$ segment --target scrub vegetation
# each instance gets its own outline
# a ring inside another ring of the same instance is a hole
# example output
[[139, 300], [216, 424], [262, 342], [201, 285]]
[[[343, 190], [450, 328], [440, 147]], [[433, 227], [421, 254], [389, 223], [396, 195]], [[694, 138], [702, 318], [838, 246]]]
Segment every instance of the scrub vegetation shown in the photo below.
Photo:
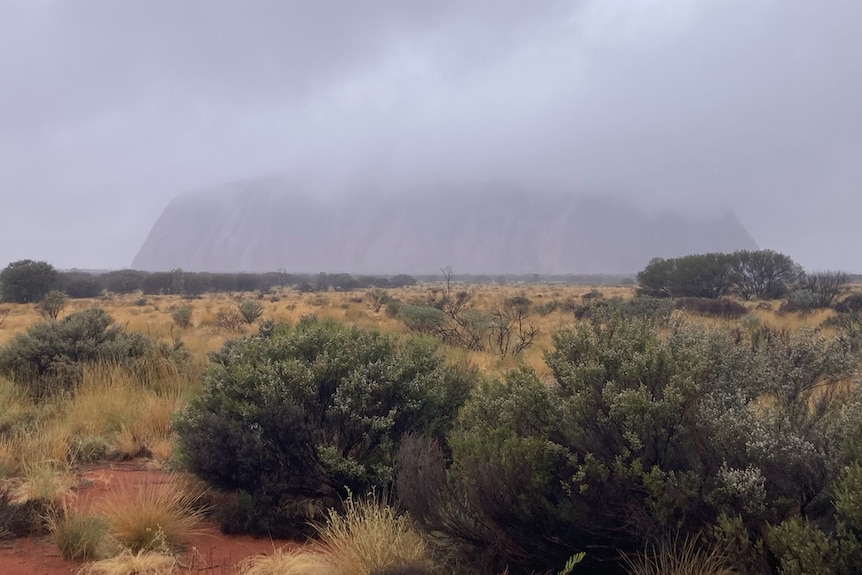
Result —
[[[172, 271], [171, 291], [157, 293], [100, 291], [94, 298], [65, 297], [55, 276], [40, 264], [34, 269], [52, 282], [39, 301], [0, 303], [0, 537], [50, 534], [63, 556], [85, 562], [89, 573], [181, 572], [181, 549], [206, 520], [225, 531], [308, 542], [249, 559], [238, 567], [244, 574], [652, 573], [849, 574], [862, 570], [862, 392], [858, 372], [862, 342], [862, 293], [851, 277], [835, 272], [805, 274], [780, 253], [652, 261], [635, 286], [550, 283], [465, 283], [445, 269], [441, 278], [412, 285], [313, 289], [299, 283], [206, 294], [182, 293], [187, 275]], [[165, 481], [140, 490], [113, 489], [99, 504], [84, 508], [75, 503], [84, 466], [132, 458], [145, 459], [168, 472]], [[708, 291], [697, 272], [723, 278], [730, 273], [721, 290]], [[750, 270], [778, 262], [773, 280]], [[28, 265], [18, 262], [11, 277], [21, 283]], [[40, 293], [25, 281], [11, 293]], [[223, 325], [227, 314], [241, 318], [228, 330]]]

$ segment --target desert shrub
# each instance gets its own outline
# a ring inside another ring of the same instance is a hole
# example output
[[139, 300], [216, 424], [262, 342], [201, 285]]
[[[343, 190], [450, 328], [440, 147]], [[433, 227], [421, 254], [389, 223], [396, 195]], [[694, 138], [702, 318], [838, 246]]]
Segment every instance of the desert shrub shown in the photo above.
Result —
[[795, 312], [806, 313], [819, 308], [819, 299], [816, 293], [809, 289], [796, 289], [789, 292], [786, 299], [779, 308], [779, 313], [788, 313]]
[[767, 529], [765, 539], [771, 553], [777, 560], [781, 574], [798, 575], [810, 573], [822, 573], [826, 575], [848, 575], [861, 572], [862, 566], [862, 466], [856, 463], [843, 468], [834, 485], [834, 514], [829, 522], [801, 516], [793, 516]]
[[51, 320], [56, 320], [68, 304], [68, 297], [64, 293], [57, 290], [49, 290], [37, 304], [36, 307], [43, 318]]
[[365, 301], [370, 309], [375, 313], [377, 313], [390, 301], [391, 297], [385, 289], [373, 288], [365, 292]]
[[398, 310], [397, 317], [410, 331], [419, 333], [434, 334], [439, 334], [443, 328], [445, 321], [445, 314], [439, 309], [429, 306], [425, 306], [406, 304], [401, 304]]
[[535, 305], [533, 309], [538, 314], [543, 317], [545, 317], [549, 315], [555, 311], [560, 308], [560, 302], [556, 300], [549, 300], [549, 301], [540, 303]]
[[402, 302], [395, 298], [390, 298], [385, 305], [385, 313], [387, 317], [392, 318], [398, 318], [401, 308]]
[[250, 325], [259, 319], [263, 313], [263, 308], [261, 304], [255, 301], [246, 299], [238, 304], [237, 308], [244, 322]]
[[850, 280], [849, 276], [845, 273], [838, 271], [823, 271], [804, 274], [799, 282], [801, 288], [810, 291], [815, 297], [817, 308], [826, 308], [831, 307], [834, 303], [847, 289], [847, 285]]
[[188, 358], [181, 348], [158, 344], [140, 333], [128, 332], [121, 326], [115, 324], [113, 318], [103, 310], [96, 308], [71, 314], [56, 322], [37, 323], [30, 326], [26, 333], [17, 335], [9, 344], [0, 350], [0, 374], [26, 387], [35, 398], [73, 388], [81, 382], [84, 365], [91, 362], [112, 363], [134, 368], [150, 359], [157, 361], [183, 362]]
[[177, 326], [181, 328], [186, 328], [190, 325], [193, 314], [192, 308], [188, 306], [181, 306], [172, 311], [172, 319]]
[[450, 436], [451, 460], [440, 450], [420, 442], [403, 442], [399, 456], [398, 495], [407, 510], [446, 549], [483, 572], [497, 572], [507, 566], [514, 572], [558, 569], [573, 552], [588, 550], [586, 562], [594, 566], [617, 559], [618, 550], [632, 554], [673, 534], [695, 537], [712, 532], [720, 516], [740, 517], [746, 552], [761, 556], [767, 526], [804, 513], [828, 521], [835, 514], [824, 504], [846, 456], [840, 419], [848, 400], [846, 379], [858, 363], [847, 342], [808, 332], [790, 335], [768, 332], [755, 342], [726, 330], [708, 330], [677, 321], [659, 330], [651, 321], [610, 315], [585, 321], [554, 335], [554, 348], [545, 356], [554, 382], [545, 381], [526, 367], [509, 373], [503, 382], [482, 385], [462, 410], [461, 423]]
[[501, 303], [494, 306], [488, 314], [488, 320], [485, 328], [489, 348], [502, 358], [508, 354], [517, 355], [532, 346], [533, 342], [539, 331], [529, 317], [529, 311], [532, 304], [530, 300], [524, 296], [516, 296], [505, 300]]
[[581, 296], [582, 301], [587, 302], [599, 300], [604, 299], [604, 296], [602, 292], [594, 288], [593, 288], [588, 292]]
[[862, 294], [856, 293], [848, 296], [833, 305], [833, 307], [837, 313], [853, 314], [859, 314], [862, 310]]
[[685, 310], [691, 313], [725, 319], [738, 319], [747, 314], [748, 310], [745, 306], [735, 301], [725, 298], [709, 299], [711, 298], [680, 298], [675, 301], [676, 308]]
[[219, 330], [231, 333], [241, 333], [247, 323], [239, 310], [235, 308], [227, 308], [218, 310], [213, 321], [213, 325]]
[[346, 489], [361, 493], [374, 486], [385, 486], [392, 481], [392, 458], [400, 438], [409, 431], [444, 438], [471, 385], [472, 377], [467, 371], [446, 366], [434, 340], [414, 337], [403, 341], [372, 331], [347, 328], [333, 322], [304, 318], [294, 327], [279, 325], [264, 333], [225, 345], [206, 373], [204, 394], [190, 404], [188, 411], [175, 422], [183, 458], [190, 470], [219, 488], [245, 492], [245, 510], [251, 513], [260, 533], [295, 535], [305, 529], [307, 519], [320, 511], [322, 502], [334, 505]]
[[598, 318], [614, 316], [624, 320], [645, 320], [656, 323], [663, 324], [668, 323], [675, 308], [674, 302], [668, 299], [645, 296], [637, 296], [629, 299], [613, 298], [603, 303], [599, 301], [592, 305], [592, 312], [585, 314], [584, 318], [592, 317], [598, 309]]

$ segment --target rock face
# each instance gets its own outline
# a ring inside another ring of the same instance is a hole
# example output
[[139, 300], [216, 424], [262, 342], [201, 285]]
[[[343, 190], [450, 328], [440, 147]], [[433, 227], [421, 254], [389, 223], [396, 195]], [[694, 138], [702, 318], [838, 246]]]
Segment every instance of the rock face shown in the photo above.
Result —
[[176, 269], [217, 272], [287, 270], [291, 272], [326, 273], [411, 274], [436, 273], [442, 266], [450, 266], [459, 273], [496, 274], [632, 273], [642, 269], [651, 258], [740, 249], [757, 249], [754, 241], [732, 213], [700, 219], [668, 214], [653, 217], [623, 204], [601, 198], [490, 189], [454, 189], [415, 190], [400, 194], [354, 195], [347, 199], [333, 199], [298, 188], [285, 179], [258, 179], [179, 196], [165, 209], [132, 263], [132, 268], [153, 271]]

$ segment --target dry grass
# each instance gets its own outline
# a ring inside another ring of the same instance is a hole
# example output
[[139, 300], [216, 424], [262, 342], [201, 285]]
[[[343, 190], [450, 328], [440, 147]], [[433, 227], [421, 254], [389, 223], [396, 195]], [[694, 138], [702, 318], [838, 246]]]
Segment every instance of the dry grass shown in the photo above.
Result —
[[120, 367], [113, 365], [96, 365], [86, 367], [82, 384], [68, 401], [64, 402], [56, 425], [63, 429], [73, 443], [98, 442], [104, 445], [106, 450], [127, 457], [148, 453], [162, 459], [169, 458], [171, 440], [170, 421], [173, 414], [184, 407], [188, 393], [177, 391], [183, 387], [179, 383], [167, 390], [153, 389], [141, 376], [132, 374]]
[[392, 507], [385, 504], [372, 494], [360, 500], [349, 497], [344, 503], [344, 513], [340, 514], [331, 509], [326, 523], [317, 526], [319, 538], [317, 545], [321, 554], [325, 555], [338, 575], [366, 575], [374, 570], [404, 564], [417, 565], [430, 563], [427, 546], [406, 515], [398, 515]]
[[68, 560], [80, 560], [89, 561], [107, 558], [115, 554], [116, 544], [108, 535], [108, 524], [103, 518], [91, 515], [80, 514], [68, 507], [50, 515], [48, 519], [48, 527], [52, 538], [64, 558]]
[[127, 550], [119, 555], [92, 563], [83, 567], [78, 571], [78, 575], [172, 575], [178, 564], [177, 558], [164, 553], [145, 551], [133, 552]]
[[77, 478], [70, 468], [65, 463], [49, 460], [43, 460], [36, 463], [26, 463], [23, 472], [23, 479], [14, 492], [14, 499], [20, 503], [28, 501], [38, 501], [51, 505], [58, 503], [70, 495], [77, 484]]
[[243, 575], [336, 575], [334, 568], [323, 555], [297, 548], [277, 549], [271, 555], [247, 557], [237, 565], [237, 572]]
[[720, 551], [714, 548], [703, 549], [698, 539], [675, 540], [647, 550], [633, 558], [625, 558], [627, 570], [630, 575], [735, 575], [739, 572], [728, 566], [727, 557]]
[[119, 543], [133, 551], [168, 550], [181, 545], [196, 533], [204, 514], [197, 505], [201, 496], [200, 492], [192, 488], [183, 480], [174, 475], [163, 482], [136, 486], [121, 485], [112, 489], [110, 493], [96, 505], [95, 512], [106, 518], [110, 527], [110, 533]]
[[393, 508], [383, 503], [373, 495], [357, 500], [351, 497], [344, 502], [345, 511], [342, 515], [331, 509], [326, 523], [316, 525], [319, 539], [305, 548], [275, 551], [272, 555], [251, 557], [239, 564], [239, 572], [243, 575], [367, 575], [378, 570], [403, 566], [429, 571], [433, 570], [426, 544], [405, 515], [398, 515]]

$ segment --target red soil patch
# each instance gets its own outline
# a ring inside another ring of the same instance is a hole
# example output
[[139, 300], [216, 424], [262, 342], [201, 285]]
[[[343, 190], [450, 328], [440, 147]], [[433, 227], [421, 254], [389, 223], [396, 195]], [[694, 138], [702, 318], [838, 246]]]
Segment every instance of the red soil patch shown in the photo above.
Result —
[[[237, 562], [252, 555], [271, 553], [275, 549], [292, 543], [288, 541], [274, 541], [243, 536], [223, 535], [214, 524], [202, 524], [199, 532], [187, 543], [185, 552], [179, 559], [181, 573], [195, 573], [217, 575], [234, 575]], [[78, 510], [86, 510], [112, 489], [122, 485], [131, 487], [168, 482], [170, 475], [160, 470], [149, 467], [146, 461], [131, 461], [85, 469], [80, 472], [80, 485], [68, 502]], [[0, 542], [0, 575], [74, 575], [84, 563], [64, 560], [49, 537], [24, 538]]]

